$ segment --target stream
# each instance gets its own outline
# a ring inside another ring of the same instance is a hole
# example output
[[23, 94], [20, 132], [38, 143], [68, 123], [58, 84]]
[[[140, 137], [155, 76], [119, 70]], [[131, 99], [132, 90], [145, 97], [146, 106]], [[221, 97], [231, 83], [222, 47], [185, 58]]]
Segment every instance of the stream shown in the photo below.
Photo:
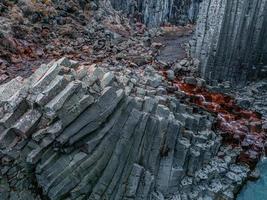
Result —
[[237, 200], [266, 200], [267, 198], [267, 158], [265, 158], [258, 164], [258, 168], [260, 172], [261, 176], [257, 181], [249, 181], [243, 188], [237, 198]]

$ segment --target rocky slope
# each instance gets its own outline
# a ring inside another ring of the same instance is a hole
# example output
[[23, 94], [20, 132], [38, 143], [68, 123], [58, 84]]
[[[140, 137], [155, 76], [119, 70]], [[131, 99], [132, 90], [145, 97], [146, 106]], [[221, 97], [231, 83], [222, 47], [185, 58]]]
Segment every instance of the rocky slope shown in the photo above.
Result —
[[255, 80], [264, 76], [266, 77], [266, 72], [267, 56], [267, 2], [264, 0], [257, 0], [253, 1], [247, 0], [236, 1], [226, 0], [205, 0], [201, 5], [199, 17], [197, 23], [195, 43], [193, 46], [193, 54], [202, 61], [201, 75], [211, 82], [212, 80], [225, 81], [230, 81], [234, 83], [242, 84], [248, 80]]
[[114, 44], [126, 38], [131, 34], [131, 30], [128, 24], [128, 21], [117, 14], [108, 1], [79, 1], [75, 0], [69, 1], [33, 1], [27, 0], [11, 1], [5, 0], [0, 2], [0, 79], [0, 83], [7, 81], [18, 75], [25, 77], [29, 76], [34, 70], [43, 63], [51, 61], [51, 59], [59, 58], [64, 55], [77, 60], [88, 60], [95, 61], [103, 59], [103, 56], [107, 57], [116, 52], [120, 51]]

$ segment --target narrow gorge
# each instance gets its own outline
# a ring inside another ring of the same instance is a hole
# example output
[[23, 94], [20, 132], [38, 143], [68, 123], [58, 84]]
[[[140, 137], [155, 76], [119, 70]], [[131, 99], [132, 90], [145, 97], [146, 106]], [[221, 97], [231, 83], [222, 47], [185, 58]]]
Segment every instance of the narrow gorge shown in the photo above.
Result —
[[267, 0], [124, 0], [72, 0], [68, 1], [50, 0], [2, 0], [0, 6], [0, 200], [235, 200], [264, 200], [267, 195], [265, 181], [267, 176], [265, 155], [267, 150]]

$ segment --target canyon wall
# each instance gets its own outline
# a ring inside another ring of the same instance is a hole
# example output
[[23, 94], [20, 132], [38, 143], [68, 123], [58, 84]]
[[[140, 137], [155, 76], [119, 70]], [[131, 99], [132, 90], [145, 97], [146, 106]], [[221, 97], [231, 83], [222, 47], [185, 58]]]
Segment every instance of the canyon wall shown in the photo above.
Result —
[[195, 22], [198, 13], [199, 5], [200, 0], [110, 0], [114, 8], [122, 11], [128, 15], [128, 17], [135, 17], [150, 27], [158, 26], [166, 23], [179, 24], [184, 24], [191, 23]]
[[244, 83], [249, 80], [254, 80], [262, 76], [267, 64], [267, 0], [241, 0], [237, 1], [227, 0], [206, 0], [201, 3], [197, 25], [195, 43], [193, 46], [193, 54], [201, 60], [201, 75], [210, 81], [214, 80], [221, 81], [230, 81], [233, 83]]

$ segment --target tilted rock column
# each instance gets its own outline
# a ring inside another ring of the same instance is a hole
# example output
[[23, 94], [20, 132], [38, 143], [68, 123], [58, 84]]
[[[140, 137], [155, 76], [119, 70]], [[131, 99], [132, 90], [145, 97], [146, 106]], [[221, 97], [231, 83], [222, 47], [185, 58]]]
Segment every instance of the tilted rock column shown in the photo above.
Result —
[[126, 92], [123, 85], [124, 80], [119, 81], [114, 74], [94, 65], [80, 65], [73, 61], [64, 58], [40, 67], [30, 78], [25, 80], [18, 78], [0, 87], [0, 144], [1, 168], [0, 179], [1, 199], [30, 199], [41, 199], [46, 198], [56, 200], [62, 199], [121, 200], [129, 200], [164, 199], [182, 191], [181, 180], [186, 176], [192, 176], [213, 158], [218, 151], [220, 144], [220, 137], [210, 130], [211, 124], [208, 116], [200, 116], [184, 109], [187, 108], [174, 98], [165, 99], [159, 96], [142, 96], [134, 94], [133, 83], [127, 81], [129, 87], [133, 89], [132, 93]]

